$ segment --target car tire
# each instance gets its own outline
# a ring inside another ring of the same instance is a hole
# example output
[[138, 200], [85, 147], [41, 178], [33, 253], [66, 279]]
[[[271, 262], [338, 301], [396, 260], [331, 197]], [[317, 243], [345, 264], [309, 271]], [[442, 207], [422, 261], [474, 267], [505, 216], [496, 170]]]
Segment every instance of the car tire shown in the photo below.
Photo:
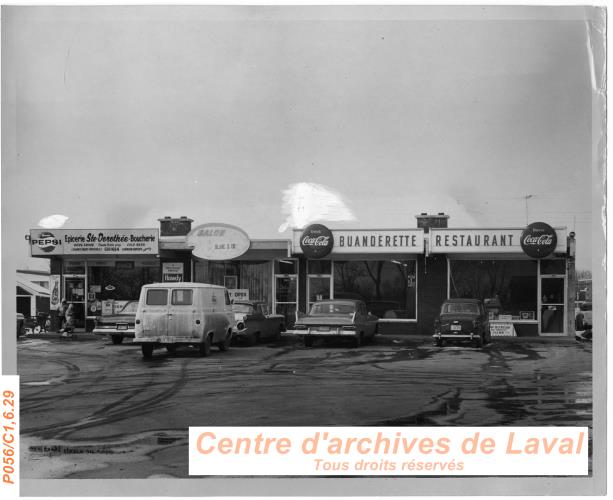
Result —
[[363, 339], [363, 334], [361, 333], [358, 334], [357, 333], [353, 339], [352, 338], [352, 343], [354, 348], [358, 348], [362, 345]]
[[223, 342], [221, 342], [218, 346], [220, 351], [225, 352], [229, 350], [230, 348], [231, 343], [232, 339], [232, 330], [228, 331], [226, 337]]
[[483, 346], [483, 337], [482, 333], [479, 337], [473, 340], [473, 344], [475, 348], [482, 348]]
[[312, 347], [314, 342], [314, 341], [313, 337], [307, 335], [307, 336], [304, 337], [304, 343], [305, 347]]
[[199, 352], [200, 356], [204, 357], [208, 357], [210, 355], [211, 351], [211, 340], [209, 335], [207, 335], [204, 339], [199, 345]]
[[272, 338], [272, 340], [276, 341], [280, 340], [282, 333], [285, 329], [284, 325], [279, 325], [279, 327], [278, 329]]
[[436, 340], [435, 338], [435, 345], [438, 347], [442, 347], [443, 345], [443, 340], [441, 338], [437, 338]]
[[166, 349], [169, 354], [174, 355], [176, 354], [177, 349], [176, 345], [170, 345], [166, 346]]
[[112, 335], [111, 338], [113, 344], [118, 345], [122, 343], [123, 341], [123, 336], [121, 335]]
[[149, 344], [142, 344], [141, 347], [142, 355], [144, 359], [151, 359], [153, 354], [153, 345]]

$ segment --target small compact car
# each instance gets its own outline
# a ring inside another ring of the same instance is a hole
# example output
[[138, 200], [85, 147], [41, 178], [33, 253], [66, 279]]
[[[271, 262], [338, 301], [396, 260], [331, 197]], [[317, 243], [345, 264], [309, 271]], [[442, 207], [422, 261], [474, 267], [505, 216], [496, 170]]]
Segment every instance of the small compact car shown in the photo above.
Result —
[[373, 339], [377, 330], [378, 318], [367, 311], [365, 303], [359, 300], [339, 299], [331, 299], [315, 302], [312, 306], [308, 315], [298, 318], [293, 328], [287, 332], [302, 337], [306, 347], [312, 347], [315, 338], [350, 338], [355, 347], [359, 347], [364, 341]]
[[138, 301], [129, 301], [124, 306], [117, 314], [96, 317], [96, 324], [92, 333], [102, 336], [109, 336], [114, 344], [121, 344], [124, 338], [134, 338], [135, 334], [135, 321], [138, 305]]
[[442, 304], [440, 313], [434, 324], [434, 341], [437, 346], [442, 346], [445, 341], [471, 341], [475, 347], [481, 347], [492, 340], [489, 325], [489, 319], [484, 308], [482, 301], [475, 299], [448, 299]]
[[282, 315], [276, 315], [268, 314], [268, 308], [267, 304], [255, 302], [239, 301], [241, 302], [234, 302], [232, 306], [236, 323], [234, 327], [234, 339], [238, 342], [244, 342], [249, 345], [253, 345], [261, 341], [268, 340], [276, 340], [280, 338], [281, 333], [285, 331], [285, 317]]

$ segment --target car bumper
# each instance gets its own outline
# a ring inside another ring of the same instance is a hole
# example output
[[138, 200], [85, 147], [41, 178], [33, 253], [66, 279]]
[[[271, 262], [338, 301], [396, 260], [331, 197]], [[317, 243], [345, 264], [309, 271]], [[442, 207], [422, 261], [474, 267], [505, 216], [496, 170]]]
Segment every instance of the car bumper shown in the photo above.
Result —
[[481, 334], [473, 332], [467, 333], [446, 333], [438, 332], [433, 335], [434, 340], [435, 339], [461, 340], [472, 340], [480, 338]]
[[198, 337], [185, 337], [183, 336], [179, 337], [158, 336], [154, 337], [145, 337], [133, 338], [133, 344], [197, 344], [201, 342], [201, 339]]
[[300, 330], [287, 330], [286, 333], [297, 336], [302, 337], [307, 336], [328, 337], [351, 336], [356, 336], [356, 330], [347, 330], [339, 328], [332, 328], [329, 330], [322, 330], [311, 328], [312, 329]]
[[125, 338], [132, 338], [136, 335], [134, 329], [122, 330], [113, 329], [109, 328], [95, 328], [92, 332], [93, 334], [101, 336], [109, 336], [120, 335]]

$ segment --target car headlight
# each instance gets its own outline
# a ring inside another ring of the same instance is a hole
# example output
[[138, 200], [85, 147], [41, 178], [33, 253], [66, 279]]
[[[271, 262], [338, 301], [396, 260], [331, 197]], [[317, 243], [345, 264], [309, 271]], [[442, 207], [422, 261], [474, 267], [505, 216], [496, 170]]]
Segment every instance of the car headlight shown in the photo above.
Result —
[[236, 323], [236, 326], [237, 330], [241, 330], [245, 329], [245, 325], [244, 322], [240, 321]]

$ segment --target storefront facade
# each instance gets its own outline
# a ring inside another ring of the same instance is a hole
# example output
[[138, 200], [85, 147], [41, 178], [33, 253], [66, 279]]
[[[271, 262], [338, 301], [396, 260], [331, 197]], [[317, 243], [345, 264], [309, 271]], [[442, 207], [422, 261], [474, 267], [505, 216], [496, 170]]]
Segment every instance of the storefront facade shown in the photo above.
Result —
[[[324, 298], [357, 298], [365, 301], [369, 310], [379, 318], [379, 331], [383, 333], [430, 334], [441, 303], [448, 298], [477, 298], [483, 300], [489, 312], [492, 336], [571, 335], [574, 331], [574, 234], [568, 236], [565, 228], [552, 228], [545, 224], [547, 235], [539, 223], [523, 228], [447, 228], [448, 216], [422, 214], [416, 217], [418, 229], [361, 230], [334, 230], [318, 224], [294, 231], [292, 250], [300, 262], [300, 309], [306, 311], [314, 300]], [[529, 249], [531, 242], [536, 250]]]
[[489, 310], [493, 336], [571, 335], [574, 329], [575, 274], [574, 267], [574, 234], [540, 223], [523, 228], [447, 228], [448, 215], [420, 214], [415, 228], [385, 229], [331, 229], [319, 223], [293, 232], [292, 239], [253, 240], [240, 228], [226, 224], [206, 223], [192, 229], [192, 219], [167, 217], [159, 220], [160, 229], [30, 230], [31, 256], [51, 259], [50, 287], [52, 316], [63, 298], [74, 304], [77, 330], [91, 330], [96, 316], [112, 313], [129, 300], [138, 300], [141, 286], [156, 282], [201, 282], [226, 286], [234, 300], [249, 300], [265, 303], [271, 312], [285, 315], [288, 325], [292, 324], [297, 310], [306, 312], [315, 300], [330, 298], [355, 298], [365, 301], [370, 312], [379, 317], [380, 333], [430, 334], [442, 302], [448, 298], [480, 298]]

